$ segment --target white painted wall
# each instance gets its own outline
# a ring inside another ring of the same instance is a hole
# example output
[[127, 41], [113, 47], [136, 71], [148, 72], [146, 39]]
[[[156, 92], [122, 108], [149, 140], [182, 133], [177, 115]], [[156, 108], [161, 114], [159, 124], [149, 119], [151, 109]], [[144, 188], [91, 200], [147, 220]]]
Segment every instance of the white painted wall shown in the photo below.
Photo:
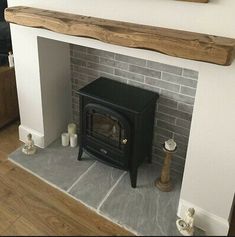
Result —
[[[228, 221], [233, 200], [235, 188], [235, 152], [234, 148], [235, 142], [235, 90], [235, 63], [230, 67], [203, 66], [200, 71], [199, 80], [193, 116], [191, 131], [181, 194], [181, 205], [179, 209], [179, 215], [183, 215], [186, 207], [194, 206], [198, 215], [196, 222], [200, 227], [207, 230], [209, 234], [222, 235], [227, 234], [228, 228]], [[199, 221], [202, 216], [204, 222]]]
[[[17, 53], [14, 56], [16, 72], [18, 97], [21, 122], [19, 129], [20, 133], [20, 140], [25, 140], [29, 132], [34, 135], [35, 143], [43, 147], [44, 145], [44, 135], [43, 116], [42, 111], [41, 88], [40, 82], [39, 63], [38, 58], [37, 39], [34, 33], [33, 29], [22, 30], [22, 28], [15, 28], [11, 28], [13, 38], [12, 36], [13, 51]], [[33, 55], [33, 60], [31, 56], [31, 55]]]
[[40, 66], [40, 74], [42, 94], [43, 121], [44, 125], [44, 135], [45, 133], [44, 141], [45, 147], [56, 139], [55, 138], [59, 137], [61, 133], [67, 130], [67, 126], [72, 116], [72, 108], [70, 72], [70, 49], [69, 44], [54, 40], [45, 39], [45, 38], [38, 37], [39, 64]]
[[13, 48], [16, 73], [17, 89], [18, 93], [19, 105], [21, 123], [19, 130], [20, 140], [25, 141], [28, 133], [32, 133], [36, 145], [43, 148], [47, 146], [57, 138], [61, 133], [67, 129], [67, 125], [71, 118], [71, 95], [70, 72], [70, 59], [69, 44], [56, 41], [41, 39], [37, 30], [20, 26], [12, 25], [11, 28]]
[[[182, 217], [185, 209], [189, 206], [195, 207], [197, 216], [196, 223], [210, 234], [225, 235], [228, 230], [228, 224], [235, 186], [235, 151], [234, 147], [235, 139], [235, 90], [235, 63], [228, 67], [214, 65], [171, 57], [146, 50], [130, 49], [103, 43], [95, 40], [61, 35], [44, 30], [34, 29], [18, 26], [12, 26], [12, 32], [16, 66], [17, 86], [18, 86], [21, 111], [22, 126], [35, 130], [43, 136], [45, 136], [44, 116], [41, 107], [42, 103], [39, 83], [41, 79], [39, 74], [37, 49], [36, 38], [38, 36], [116, 52], [178, 66], [199, 70], [199, 80], [196, 97], [185, 169], [178, 214]], [[8, 0], [9, 5], [25, 5], [106, 18], [186, 30], [231, 37], [235, 38], [235, 0], [211, 0], [209, 4], [200, 4], [183, 2], [172, 0], [98, 0], [72, 0], [68, 2], [63, 0]], [[26, 116], [28, 112], [27, 108], [34, 109], [35, 115]], [[25, 49], [27, 57], [21, 59]]]
[[10, 6], [13, 5], [24, 5], [38, 7], [79, 14], [95, 16], [103, 18], [121, 20], [129, 22], [140, 23], [151, 25], [173, 28], [198, 32], [234, 37], [235, 31], [234, 16], [235, 4], [234, 0], [210, 0], [210, 4], [203, 4], [183, 2], [172, 0], [111, 0], [70, 0], [68, 5], [68, 1], [60, 0], [8, 0]]

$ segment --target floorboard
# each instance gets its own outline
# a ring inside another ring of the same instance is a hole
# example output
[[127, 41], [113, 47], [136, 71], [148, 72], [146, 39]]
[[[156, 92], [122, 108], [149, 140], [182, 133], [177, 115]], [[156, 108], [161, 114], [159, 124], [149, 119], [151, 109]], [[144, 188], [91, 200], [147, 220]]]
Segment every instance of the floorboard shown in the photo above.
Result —
[[121, 236], [134, 235], [117, 225], [98, 215], [94, 212], [65, 194], [45, 183], [34, 176], [23, 170], [7, 160], [7, 156], [22, 144], [18, 139], [18, 123], [15, 123], [5, 128], [0, 130], [0, 235], [20, 236], [30, 235], [47, 236], [63, 235], [72, 236], [84, 235], [89, 236], [104, 236], [117, 235]]

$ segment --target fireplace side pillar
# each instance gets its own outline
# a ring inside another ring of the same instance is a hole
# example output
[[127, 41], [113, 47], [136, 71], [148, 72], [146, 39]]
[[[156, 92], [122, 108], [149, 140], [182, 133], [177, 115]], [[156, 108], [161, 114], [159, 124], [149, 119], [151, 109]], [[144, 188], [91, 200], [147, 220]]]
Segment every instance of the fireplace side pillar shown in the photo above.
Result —
[[41, 147], [44, 147], [44, 134], [43, 117], [42, 110], [41, 91], [39, 69], [38, 56], [36, 35], [33, 30], [11, 24], [11, 32], [13, 49], [14, 57], [16, 78], [18, 98], [19, 105], [20, 117], [19, 136], [21, 141], [25, 141], [28, 133], [32, 133], [34, 139], [36, 144]]
[[51, 44], [38, 38], [38, 30], [26, 27], [11, 24], [11, 31], [15, 66], [17, 89], [20, 114], [19, 139], [24, 142], [28, 133], [32, 134], [36, 145], [42, 148], [44, 148], [57, 138], [66, 127], [67, 122], [70, 120], [71, 116], [70, 75], [69, 45], [55, 41]]
[[72, 108], [70, 67], [70, 48], [68, 43], [66, 43], [54, 40], [38, 37], [39, 62], [40, 68], [40, 76], [43, 114], [44, 134], [44, 145], [45, 147], [59, 137], [60, 137], [61, 133], [66, 131], [68, 124], [71, 120], [72, 116]]

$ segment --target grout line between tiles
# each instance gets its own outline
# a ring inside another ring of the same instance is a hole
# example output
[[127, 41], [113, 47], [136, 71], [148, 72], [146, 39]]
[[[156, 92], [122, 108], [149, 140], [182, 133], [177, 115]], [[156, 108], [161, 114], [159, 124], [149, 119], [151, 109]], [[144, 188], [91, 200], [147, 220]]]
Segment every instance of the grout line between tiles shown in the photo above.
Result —
[[104, 203], [107, 199], [118, 184], [127, 172], [126, 171], [124, 172], [123, 173], [116, 182], [110, 189], [101, 202], [97, 208], [97, 210], [99, 213], [100, 209]]
[[70, 188], [68, 188], [66, 192], [68, 192], [69, 193], [75, 185], [77, 185], [80, 180], [95, 166], [97, 162], [98, 161], [95, 161], [81, 176], [72, 184]]
[[34, 172], [29, 169], [18, 163], [12, 159], [8, 157], [8, 160], [17, 166], [21, 168], [39, 179], [56, 189], [67, 195], [74, 200], [81, 203], [88, 208], [99, 215], [112, 222], [125, 229], [130, 232], [131, 232], [137, 236], [141, 236], [142, 235], [135, 230], [128, 226], [124, 224], [122, 224], [115, 220], [98, 211], [98, 210], [93, 207], [88, 205], [88, 204], [81, 200], [75, 197], [66, 191], [59, 187], [47, 180], [43, 178]]

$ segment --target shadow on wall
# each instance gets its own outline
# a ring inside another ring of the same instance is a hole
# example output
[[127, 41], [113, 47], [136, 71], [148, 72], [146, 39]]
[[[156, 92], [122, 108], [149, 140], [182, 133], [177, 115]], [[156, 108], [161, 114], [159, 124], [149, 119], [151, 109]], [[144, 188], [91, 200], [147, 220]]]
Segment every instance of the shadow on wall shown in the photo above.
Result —
[[228, 236], [235, 236], [235, 196], [234, 194], [233, 204], [231, 209], [230, 218], [230, 227]]

